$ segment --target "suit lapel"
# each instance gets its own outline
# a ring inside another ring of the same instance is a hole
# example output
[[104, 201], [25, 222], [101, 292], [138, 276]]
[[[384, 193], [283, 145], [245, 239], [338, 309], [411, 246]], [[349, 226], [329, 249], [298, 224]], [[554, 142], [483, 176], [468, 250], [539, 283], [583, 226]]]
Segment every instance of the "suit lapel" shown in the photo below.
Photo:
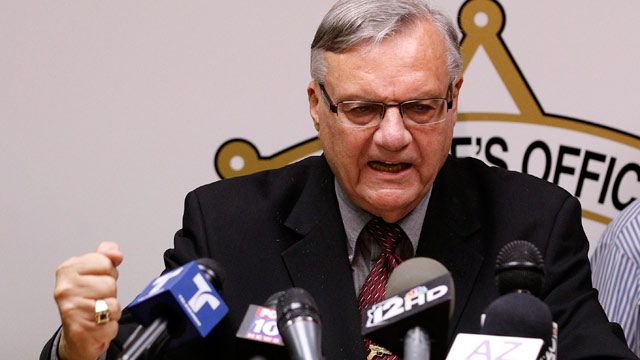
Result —
[[303, 237], [283, 252], [282, 256], [294, 286], [303, 288], [309, 292], [317, 302], [322, 320], [323, 334], [323, 349], [327, 358], [363, 358], [364, 354], [360, 332], [360, 319], [357, 309], [356, 299], [351, 269], [347, 254], [347, 242], [335, 194], [333, 176], [324, 160], [316, 173], [311, 175], [300, 197], [286, 221], [285, 225]]
[[[360, 332], [360, 318], [358, 313], [351, 269], [347, 255], [346, 238], [334, 190], [334, 178], [323, 158], [322, 164], [309, 176], [309, 180], [284, 225], [300, 235], [301, 239], [284, 251], [282, 256], [293, 284], [310, 292], [318, 304], [323, 322], [323, 347], [326, 358], [364, 358]], [[455, 286], [455, 306], [449, 329], [450, 336], [455, 333], [461, 317], [472, 292], [474, 284], [484, 258], [481, 253], [482, 241], [479, 222], [478, 195], [463, 183], [464, 177], [456, 167], [455, 160], [449, 158], [441, 170], [434, 184], [416, 255], [430, 257], [439, 261], [451, 272]]]
[[480, 252], [480, 248], [482, 243], [479, 229], [480, 225], [477, 216], [477, 197], [462, 180], [465, 177], [457, 172], [455, 160], [449, 158], [441, 170], [434, 184], [418, 246], [416, 256], [431, 257], [441, 262], [450, 272], [453, 278], [455, 287], [455, 305], [453, 317], [450, 322], [449, 331], [450, 336], [455, 333], [462, 314], [468, 301], [484, 258]]

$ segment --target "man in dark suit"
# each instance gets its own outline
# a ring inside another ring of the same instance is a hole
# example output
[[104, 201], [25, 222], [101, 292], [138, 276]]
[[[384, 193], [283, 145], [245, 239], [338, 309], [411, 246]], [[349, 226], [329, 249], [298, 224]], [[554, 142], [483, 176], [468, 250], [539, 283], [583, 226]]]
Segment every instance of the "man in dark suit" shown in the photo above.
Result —
[[[339, 1], [324, 18], [312, 45], [311, 67], [313, 79], [307, 89], [312, 119], [324, 151], [324, 156], [310, 158], [284, 168], [211, 184], [197, 189], [187, 196], [182, 229], [176, 234], [175, 247], [164, 254], [167, 269], [196, 258], [210, 257], [220, 262], [226, 273], [223, 296], [231, 311], [206, 339], [166, 355], [171, 358], [247, 358], [262, 350], [233, 338], [249, 303], [262, 303], [274, 292], [295, 286], [307, 289], [317, 301], [323, 324], [323, 351], [327, 359], [362, 359], [367, 355], [360, 332], [359, 295], [369, 281], [369, 274], [385, 253], [382, 245], [366, 231], [372, 218], [402, 232], [390, 255], [401, 260], [414, 256], [429, 256], [443, 263], [451, 273], [456, 287], [455, 311], [450, 326], [450, 341], [457, 332], [478, 332], [480, 314], [498, 294], [492, 278], [497, 251], [511, 240], [524, 239], [534, 243], [544, 254], [547, 272], [542, 296], [559, 325], [559, 353], [562, 359], [634, 359], [624, 344], [609, 331], [608, 322], [591, 287], [586, 238], [580, 224], [580, 204], [563, 190], [531, 177], [488, 167], [475, 159], [457, 160], [448, 157], [457, 111], [458, 96], [462, 81], [457, 34], [450, 20], [420, 0]], [[101, 244], [97, 252], [68, 260], [57, 271], [56, 298], [64, 326], [44, 349], [42, 358], [95, 359], [106, 351], [119, 329], [115, 321], [100, 325], [93, 321], [95, 300], [104, 300], [116, 321], [121, 313], [115, 297], [116, 267], [123, 258], [115, 244]], [[128, 332], [125, 325], [107, 353], [115, 354]]]

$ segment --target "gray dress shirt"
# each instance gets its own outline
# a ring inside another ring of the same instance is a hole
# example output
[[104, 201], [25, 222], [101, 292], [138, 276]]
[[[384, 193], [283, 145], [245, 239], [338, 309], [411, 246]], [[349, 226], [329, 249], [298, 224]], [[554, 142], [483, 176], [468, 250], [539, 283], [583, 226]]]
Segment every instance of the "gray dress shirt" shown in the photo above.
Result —
[[[363, 284], [369, 273], [372, 266], [380, 255], [381, 249], [380, 245], [376, 240], [366, 236], [360, 236], [366, 224], [373, 216], [355, 205], [344, 192], [337, 180], [335, 180], [335, 188], [341, 216], [348, 240], [348, 254], [352, 269], [355, 290], [357, 296]], [[404, 238], [398, 246], [397, 252], [401, 259], [405, 260], [414, 256], [419, 240], [431, 192], [431, 189], [414, 210], [402, 219], [398, 223], [409, 239]]]

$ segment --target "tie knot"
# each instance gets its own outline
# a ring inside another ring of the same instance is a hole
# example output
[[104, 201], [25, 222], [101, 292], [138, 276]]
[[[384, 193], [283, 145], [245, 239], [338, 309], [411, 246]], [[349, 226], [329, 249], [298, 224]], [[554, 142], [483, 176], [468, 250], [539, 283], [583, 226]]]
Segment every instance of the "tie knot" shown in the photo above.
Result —
[[382, 247], [382, 254], [389, 255], [394, 254], [397, 246], [403, 237], [404, 233], [400, 226], [396, 223], [387, 223], [381, 218], [375, 217], [366, 225], [372, 236], [379, 241]]

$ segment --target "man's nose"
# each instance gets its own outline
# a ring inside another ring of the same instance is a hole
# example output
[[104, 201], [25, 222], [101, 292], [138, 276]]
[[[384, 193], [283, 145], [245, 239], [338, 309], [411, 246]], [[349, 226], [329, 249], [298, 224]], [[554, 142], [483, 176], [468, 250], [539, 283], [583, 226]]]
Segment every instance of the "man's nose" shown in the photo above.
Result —
[[398, 151], [409, 145], [413, 136], [406, 127], [398, 105], [393, 107], [387, 107], [384, 115], [378, 128], [374, 134], [373, 140], [378, 145], [389, 151]]

